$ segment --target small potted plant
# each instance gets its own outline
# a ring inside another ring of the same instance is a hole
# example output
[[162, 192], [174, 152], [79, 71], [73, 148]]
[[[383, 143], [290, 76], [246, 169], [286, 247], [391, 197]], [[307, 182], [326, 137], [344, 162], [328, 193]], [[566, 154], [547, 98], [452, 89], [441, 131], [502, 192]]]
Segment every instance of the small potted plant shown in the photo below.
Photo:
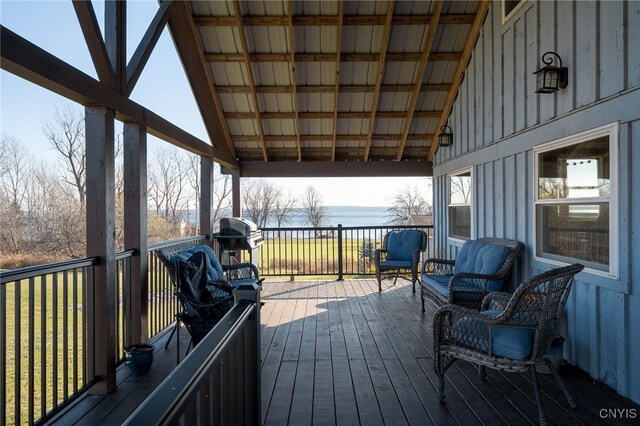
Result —
[[131, 345], [124, 348], [125, 358], [125, 363], [133, 375], [147, 375], [153, 362], [153, 356], [154, 346], [147, 344], [134, 344], [136, 345]]

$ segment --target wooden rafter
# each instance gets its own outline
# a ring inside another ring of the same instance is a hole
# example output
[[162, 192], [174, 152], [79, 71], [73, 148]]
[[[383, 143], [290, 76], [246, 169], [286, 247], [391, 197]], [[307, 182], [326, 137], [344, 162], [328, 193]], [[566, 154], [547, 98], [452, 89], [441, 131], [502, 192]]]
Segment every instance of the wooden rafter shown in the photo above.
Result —
[[115, 86], [115, 76], [113, 70], [99, 26], [92, 3], [84, 0], [73, 0], [73, 6], [82, 31], [86, 43], [100, 82], [111, 87]]
[[228, 152], [228, 157], [235, 158], [235, 152], [226, 120], [224, 119], [222, 105], [217, 94], [209, 64], [204, 60], [202, 42], [198, 33], [198, 29], [193, 22], [191, 10], [187, 2], [179, 1], [174, 1], [168, 24], [177, 52], [184, 67], [185, 72], [211, 142], [213, 146], [224, 152]]
[[[378, 62], [380, 57], [380, 53], [343, 53], [339, 56], [333, 53], [298, 53], [294, 55], [297, 62]], [[251, 53], [248, 58], [254, 62], [289, 62], [292, 60], [289, 53]], [[205, 55], [206, 60], [210, 62], [245, 62], [245, 57], [244, 53], [209, 53]], [[419, 62], [422, 58], [423, 54], [420, 52], [410, 52], [408, 53], [390, 53], [386, 54], [386, 62]], [[462, 52], [433, 52], [430, 56], [430, 60], [435, 61], [457, 61], [461, 58]]]
[[[420, 155], [425, 156], [429, 149], [429, 146], [422, 146], [418, 147], [407, 147], [405, 151], [414, 155]], [[335, 152], [346, 154], [351, 154], [359, 156], [361, 149], [358, 147], [337, 147]], [[330, 154], [332, 150], [332, 147], [314, 147], [312, 148], [306, 148], [304, 153], [314, 154], [321, 153], [326, 154]], [[374, 147], [370, 150], [379, 154], [385, 154], [391, 156], [395, 155], [396, 147]], [[284, 154], [295, 155], [295, 148], [291, 147], [292, 148], [273, 148], [269, 150], [272, 155], [280, 155]], [[260, 154], [261, 150], [258, 148], [237, 148], [238, 152], [253, 154]]]
[[134, 88], [168, 20], [172, 4], [172, 0], [164, 0], [160, 6], [143, 37], [128, 64], [126, 70], [126, 94], [130, 95]]
[[402, 158], [404, 147], [406, 143], [406, 138], [409, 132], [421, 86], [426, 68], [427, 62], [429, 60], [432, 46], [436, 33], [443, 4], [443, 0], [436, 0], [433, 14], [429, 23], [424, 44], [424, 48], [418, 68], [413, 90], [410, 97], [408, 113], [403, 125], [403, 136], [399, 144], [395, 160], [400, 161]]
[[[289, 16], [244, 16], [242, 20], [245, 26], [287, 26], [289, 21]], [[338, 21], [338, 16], [294, 16], [292, 22], [294, 26], [336, 26]], [[385, 25], [386, 19], [386, 15], [374, 15], [368, 16], [350, 15], [343, 17], [343, 25]], [[238, 21], [237, 17], [233, 16], [205, 16], [194, 18], [196, 25], [203, 26], [236, 26]], [[395, 15], [392, 19], [392, 24], [401, 25], [424, 25], [429, 23], [432, 19], [432, 15]], [[445, 14], [440, 16], [440, 23], [445, 24], [472, 24], [475, 17], [475, 14]]]
[[[473, 49], [478, 37], [489, 7], [490, 0], [483, 0], [479, 5], [463, 51], [461, 60], [459, 62], [444, 107], [436, 128], [437, 132], [447, 121], [455, 100], [458, 89], [461, 83], [464, 72], [468, 65]], [[431, 162], [438, 148], [438, 143], [432, 143], [427, 158]]]
[[237, 26], [240, 38], [241, 45], [243, 52], [243, 61], [246, 67], [248, 81], [251, 88], [251, 97], [253, 101], [256, 114], [256, 120], [259, 136], [261, 136], [260, 142], [263, 153], [264, 161], [268, 161], [268, 156], [264, 138], [264, 132], [262, 122], [260, 116], [260, 108], [257, 95], [255, 88], [255, 82], [252, 69], [251, 60], [246, 33], [242, 19], [238, 19], [242, 16], [240, 9], [239, 2], [233, 0], [234, 13], [237, 18]]
[[380, 95], [380, 88], [382, 84], [384, 72], [385, 60], [388, 48], [388, 45], [390, 38], [392, 23], [392, 19], [395, 6], [395, 0], [389, 0], [388, 7], [384, 26], [384, 30], [378, 64], [377, 67], [377, 73], [375, 86], [372, 97], [370, 109], [368, 136], [365, 147], [364, 156], [364, 161], [368, 161], [371, 147], [371, 139], [374, 130], [377, 108]]
[[[256, 93], [293, 93], [294, 89], [298, 93], [333, 93], [336, 88], [332, 85], [299, 85], [295, 88], [288, 86], [256, 86]], [[352, 85], [346, 86], [344, 85], [339, 87], [340, 93], [362, 93], [373, 92], [377, 89], [375, 85]], [[236, 93], [250, 93], [250, 87], [246, 86], [216, 86], [216, 91], [219, 93], [231, 94]], [[411, 84], [403, 84], [399, 85], [380, 85], [380, 92], [411, 92], [414, 86]], [[423, 84], [419, 91], [438, 92], [449, 92], [451, 85], [447, 84]]]
[[340, 76], [340, 63], [342, 40], [343, 18], [344, 4], [342, 0], [338, 0], [338, 13], [336, 25], [336, 48], [335, 61], [336, 65], [335, 78], [334, 99], [333, 120], [333, 131], [332, 148], [331, 161], [335, 161], [336, 138], [337, 126], [339, 111], [339, 98]]
[[297, 137], [296, 144], [298, 161], [302, 160], [301, 152], [299, 120], [298, 113], [298, 103], [296, 90], [297, 86], [297, 82], [295, 56], [295, 44], [294, 37], [295, 37], [292, 20], [293, 12], [293, 0], [289, 0], [288, 5], [288, 14], [289, 26], [288, 24], [287, 29], [289, 40], [290, 65], [293, 111], [294, 117], [295, 133]]

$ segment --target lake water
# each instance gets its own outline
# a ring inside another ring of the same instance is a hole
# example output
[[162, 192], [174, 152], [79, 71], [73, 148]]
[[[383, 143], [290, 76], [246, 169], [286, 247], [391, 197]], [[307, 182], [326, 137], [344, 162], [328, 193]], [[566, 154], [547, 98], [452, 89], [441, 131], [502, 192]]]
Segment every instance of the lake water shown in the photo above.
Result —
[[[388, 225], [389, 221], [387, 207], [339, 206], [325, 206], [326, 210], [326, 215], [322, 226], [336, 226], [340, 224], [344, 226], [375, 226]], [[289, 220], [281, 226], [285, 227], [304, 227], [309, 225], [302, 209], [295, 209]], [[192, 223], [196, 223], [197, 219], [195, 211], [191, 210], [189, 213], [189, 219]], [[277, 226], [276, 222], [270, 218], [266, 227], [273, 227]], [[223, 213], [223, 217], [231, 214], [231, 211]]]
[[[326, 216], [322, 226], [336, 226], [340, 224], [344, 226], [376, 226], [388, 224], [389, 220], [387, 211], [387, 207], [373, 207], [351, 206], [326, 206]], [[310, 226], [302, 210], [295, 210], [290, 219], [284, 226]], [[268, 226], [276, 226], [276, 223], [270, 220]]]

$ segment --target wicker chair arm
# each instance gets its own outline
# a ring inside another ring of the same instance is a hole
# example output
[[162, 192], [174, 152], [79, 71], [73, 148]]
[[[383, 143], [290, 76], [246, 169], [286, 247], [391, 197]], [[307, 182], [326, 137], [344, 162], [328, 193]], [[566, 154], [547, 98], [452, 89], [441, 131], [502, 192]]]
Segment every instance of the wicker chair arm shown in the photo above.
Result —
[[455, 263], [455, 261], [451, 260], [434, 258], [430, 258], [425, 260], [423, 264], [423, 273], [427, 273], [433, 275], [452, 275]]
[[504, 311], [508, 305], [512, 297], [512, 294], [504, 292], [494, 292], [487, 294], [483, 300], [481, 310], [495, 310]]
[[420, 256], [423, 250], [418, 249], [417, 249], [413, 251], [412, 256], [412, 271], [414, 268], [417, 272], [418, 264], [419, 266]]
[[387, 260], [386, 259], [388, 252], [386, 249], [376, 249], [374, 252], [374, 261], [376, 265], [379, 265], [381, 261]]

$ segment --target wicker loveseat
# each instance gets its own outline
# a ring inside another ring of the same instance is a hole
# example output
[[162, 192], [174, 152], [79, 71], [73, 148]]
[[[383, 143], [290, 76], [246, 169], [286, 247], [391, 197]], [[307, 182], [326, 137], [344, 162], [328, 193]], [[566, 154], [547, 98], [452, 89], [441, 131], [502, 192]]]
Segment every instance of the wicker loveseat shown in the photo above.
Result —
[[462, 247], [455, 260], [431, 258], [424, 262], [421, 280], [421, 292], [422, 312], [424, 312], [424, 301], [428, 298], [440, 305], [448, 303], [479, 309], [484, 298], [489, 293], [501, 290], [517, 258], [524, 249], [524, 245], [518, 241], [493, 238], [482, 238], [477, 240], [468, 240]]

